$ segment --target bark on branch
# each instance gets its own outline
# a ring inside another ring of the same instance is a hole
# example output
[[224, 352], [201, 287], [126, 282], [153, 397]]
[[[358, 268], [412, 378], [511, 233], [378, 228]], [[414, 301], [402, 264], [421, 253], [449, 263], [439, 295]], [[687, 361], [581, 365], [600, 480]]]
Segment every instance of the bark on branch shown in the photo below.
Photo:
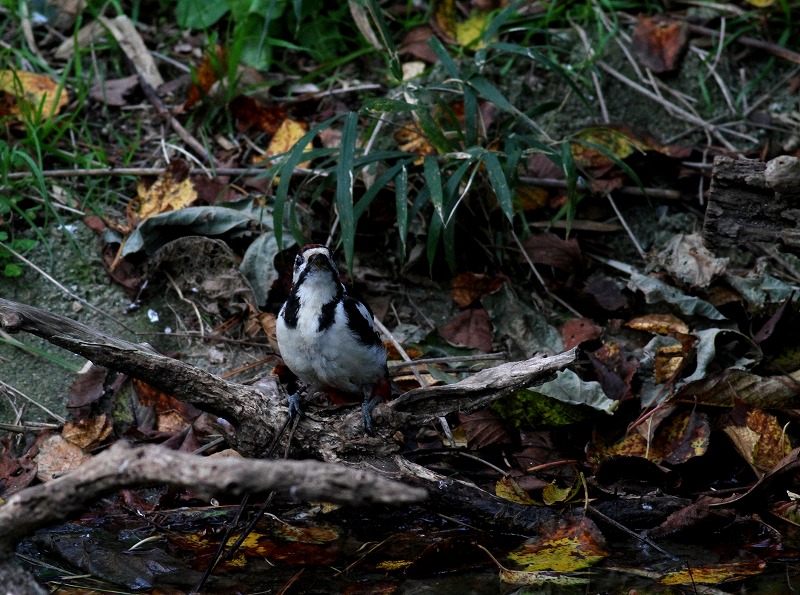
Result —
[[354, 505], [379, 503], [399, 505], [417, 502], [426, 498], [424, 490], [387, 479], [375, 473], [342, 465], [308, 460], [300, 461], [270, 461], [221, 457], [205, 457], [177, 452], [157, 445], [131, 446], [123, 442], [118, 442], [68, 474], [49, 482], [24, 489], [10, 497], [0, 508], [0, 556], [10, 553], [21, 538], [44, 526], [70, 518], [104, 495], [123, 488], [160, 484], [182, 487], [191, 486], [201, 497], [221, 493], [236, 496], [246, 493], [265, 494], [274, 491], [287, 497], [305, 500], [322, 500]]
[[795, 157], [781, 156], [766, 163], [756, 160], [717, 157], [714, 162], [708, 205], [706, 212], [702, 239], [711, 248], [740, 246], [748, 242], [761, 242], [779, 245], [795, 254], [800, 252], [800, 164]]
[[0, 299], [0, 327], [11, 333], [26, 331], [88, 359], [94, 363], [137, 378], [166, 393], [228, 419], [237, 429], [236, 435], [227, 437], [233, 446], [245, 456], [260, 455], [273, 439], [275, 425], [263, 423], [271, 416], [271, 401], [280, 402], [283, 393], [277, 381], [267, 379], [256, 388], [226, 381], [191, 365], [162, 355], [137, 344], [111, 337], [82, 323], [27, 305]]
[[[257, 456], [264, 452], [283, 425], [288, 414], [282, 389], [274, 377], [266, 377], [256, 385], [248, 386], [226, 381], [188, 364], [160, 355], [141, 346], [114, 338], [73, 320], [26, 305], [0, 299], [0, 327], [10, 332], [29, 332], [91, 360], [96, 364], [125, 373], [189, 403], [228, 419], [236, 429], [235, 435], [227, 437], [232, 445], [245, 456]], [[547, 381], [557, 371], [565, 368], [578, 357], [574, 349], [555, 356], [510, 363], [485, 370], [455, 384], [414, 390], [387, 404], [378, 406], [375, 411], [377, 431], [375, 437], [365, 436], [360, 408], [306, 409], [292, 444], [295, 454], [333, 461], [360, 457], [381, 458], [395, 454], [399, 449], [393, 438], [395, 432], [411, 423], [419, 424], [456, 411], [470, 411], [483, 407], [512, 392]]]

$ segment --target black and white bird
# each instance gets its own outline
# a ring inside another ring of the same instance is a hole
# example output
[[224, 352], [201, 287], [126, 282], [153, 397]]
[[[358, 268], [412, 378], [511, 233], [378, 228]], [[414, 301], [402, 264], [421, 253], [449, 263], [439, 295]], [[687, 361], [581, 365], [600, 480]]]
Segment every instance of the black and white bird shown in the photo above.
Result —
[[[276, 328], [277, 341], [285, 364], [311, 391], [342, 393], [363, 398], [362, 407], [365, 429], [370, 435], [374, 434], [371, 413], [380, 398], [388, 398], [391, 391], [388, 374], [386, 350], [375, 328], [373, 315], [368, 306], [347, 294], [329, 249], [322, 245], [310, 244], [303, 247], [295, 259], [291, 292], [279, 313]], [[299, 414], [299, 392], [289, 397], [291, 414]]]

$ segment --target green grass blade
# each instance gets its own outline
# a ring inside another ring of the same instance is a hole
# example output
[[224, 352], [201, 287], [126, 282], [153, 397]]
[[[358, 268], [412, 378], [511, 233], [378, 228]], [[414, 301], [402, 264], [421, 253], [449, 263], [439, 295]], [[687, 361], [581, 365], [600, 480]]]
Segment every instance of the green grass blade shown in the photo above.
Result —
[[273, 213], [273, 228], [278, 247], [283, 249], [282, 235], [283, 231], [283, 219], [287, 197], [293, 171], [304, 159], [305, 148], [319, 132], [331, 126], [334, 121], [342, 116], [337, 115], [319, 124], [307, 132], [292, 148], [287, 154], [276, 172], [281, 177], [274, 196]]
[[578, 174], [569, 142], [565, 141], [561, 143], [561, 162], [567, 184], [566, 223], [566, 233], [568, 236], [571, 230], [571, 225], [575, 218], [578, 201], [577, 186], [578, 178]]
[[537, 62], [558, 76], [569, 86], [574, 90], [580, 99], [587, 107], [592, 108], [592, 106], [586, 97], [584, 92], [576, 83], [574, 79], [566, 69], [541, 53], [530, 47], [526, 47], [506, 42], [496, 42], [488, 46], [492, 49], [502, 53], [510, 53], [522, 56]]
[[508, 181], [496, 153], [487, 150], [484, 159], [489, 179], [500, 207], [503, 212], [510, 221], [513, 221], [513, 210], [512, 197]]
[[455, 61], [450, 56], [446, 49], [439, 39], [435, 35], [430, 38], [428, 43], [434, 51], [439, 59], [442, 65], [451, 77], [459, 80], [463, 78], [463, 77]]
[[406, 164], [402, 164], [402, 168], [395, 178], [395, 195], [399, 237], [403, 259], [405, 259], [408, 228], [408, 173]]
[[425, 180], [430, 193], [431, 201], [440, 220], [444, 222], [444, 195], [443, 191], [440, 171], [437, 158], [433, 156], [425, 156], [423, 168]]
[[346, 117], [341, 140], [339, 160], [336, 167], [336, 191], [335, 195], [347, 268], [351, 273], [354, 253], [355, 231], [355, 219], [353, 199], [355, 158], [355, 148], [357, 137], [358, 114], [354, 112], [349, 112]]
[[392, 179], [396, 177], [399, 171], [414, 161], [415, 157], [410, 157], [395, 164], [391, 167], [386, 169], [381, 175], [377, 177], [370, 187], [362, 196], [355, 205], [354, 210], [354, 219], [357, 222], [375, 198], [378, 192], [386, 186]]

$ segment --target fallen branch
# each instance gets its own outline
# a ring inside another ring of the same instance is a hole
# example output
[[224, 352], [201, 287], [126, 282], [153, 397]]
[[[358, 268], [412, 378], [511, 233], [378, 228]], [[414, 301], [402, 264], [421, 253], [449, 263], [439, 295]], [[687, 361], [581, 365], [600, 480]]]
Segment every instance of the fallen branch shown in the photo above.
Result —
[[[113, 338], [76, 321], [26, 305], [0, 299], [0, 328], [12, 332], [27, 331], [88, 359], [96, 364], [125, 373], [177, 398], [232, 421], [236, 433], [225, 438], [245, 456], [257, 456], [263, 453], [282, 427], [288, 414], [283, 392], [275, 377], [267, 376], [254, 386], [243, 385], [224, 380], [191, 365], [156, 353], [143, 346]], [[423, 388], [412, 391], [389, 403], [379, 405], [375, 411], [377, 431], [373, 438], [364, 434], [361, 408], [306, 408], [292, 445], [295, 455], [334, 461], [359, 457], [382, 458], [396, 453], [399, 447], [394, 438], [395, 432], [411, 423], [423, 423], [455, 411], [474, 411], [516, 391], [545, 382], [576, 359], [577, 351], [573, 350], [551, 357], [539, 357], [489, 368], [455, 384]]]
[[280, 414], [271, 403], [283, 402], [283, 393], [276, 379], [268, 377], [257, 387], [246, 386], [221, 379], [192, 365], [162, 355], [130, 342], [114, 338], [79, 322], [30, 306], [0, 299], [0, 327], [10, 333], [26, 331], [88, 359], [94, 363], [121, 372], [145, 382], [163, 392], [196, 405], [231, 421], [237, 433], [226, 437], [238, 451], [247, 456], [261, 455], [273, 439], [285, 416]]
[[70, 518], [101, 497], [120, 489], [157, 484], [192, 488], [201, 498], [223, 493], [229, 496], [240, 496], [245, 493], [266, 494], [272, 491], [289, 498], [304, 500], [321, 500], [353, 505], [376, 504], [407, 504], [422, 501], [426, 491], [390, 480], [374, 473], [341, 465], [308, 460], [300, 461], [269, 461], [242, 459], [231, 457], [205, 457], [177, 452], [157, 445], [131, 446], [123, 442], [118, 442], [68, 474], [49, 482], [24, 489], [8, 498], [0, 508], [0, 554], [11, 552], [20, 539], [40, 528]]
[[391, 407], [398, 411], [411, 411], [415, 418], [433, 418], [456, 411], [470, 412], [487, 406], [500, 398], [514, 393], [522, 389], [537, 385], [552, 379], [556, 372], [565, 368], [577, 359], [578, 347], [562, 353], [547, 357], [535, 357], [528, 360], [508, 363], [485, 369], [458, 382], [451, 384], [420, 388], [408, 392], [391, 402]]
[[150, 445], [132, 447], [123, 442], [118, 442], [65, 476], [40, 485], [24, 489], [8, 498], [0, 508], [0, 584], [6, 593], [21, 595], [31, 593], [46, 593], [29, 575], [16, 564], [13, 552], [18, 542], [38, 529], [68, 519], [105, 495], [120, 489], [158, 484], [193, 488], [201, 498], [221, 493], [234, 497], [249, 493], [256, 495], [274, 492], [292, 499], [328, 501], [352, 505], [379, 504], [403, 505], [421, 501], [427, 496], [424, 490], [387, 479], [376, 473], [334, 464], [311, 461], [265, 461], [241, 459], [232, 457], [204, 457], [176, 452], [160, 446]]

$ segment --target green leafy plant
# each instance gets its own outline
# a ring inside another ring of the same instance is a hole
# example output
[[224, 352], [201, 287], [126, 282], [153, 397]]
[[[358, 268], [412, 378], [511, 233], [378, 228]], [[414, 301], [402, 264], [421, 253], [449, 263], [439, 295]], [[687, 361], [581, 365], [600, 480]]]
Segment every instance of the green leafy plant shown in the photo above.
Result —
[[20, 276], [23, 271], [22, 267], [16, 262], [16, 257], [8, 248], [19, 253], [23, 253], [33, 248], [37, 243], [35, 240], [22, 238], [10, 239], [8, 233], [4, 231], [0, 231], [0, 275], [8, 278]]

